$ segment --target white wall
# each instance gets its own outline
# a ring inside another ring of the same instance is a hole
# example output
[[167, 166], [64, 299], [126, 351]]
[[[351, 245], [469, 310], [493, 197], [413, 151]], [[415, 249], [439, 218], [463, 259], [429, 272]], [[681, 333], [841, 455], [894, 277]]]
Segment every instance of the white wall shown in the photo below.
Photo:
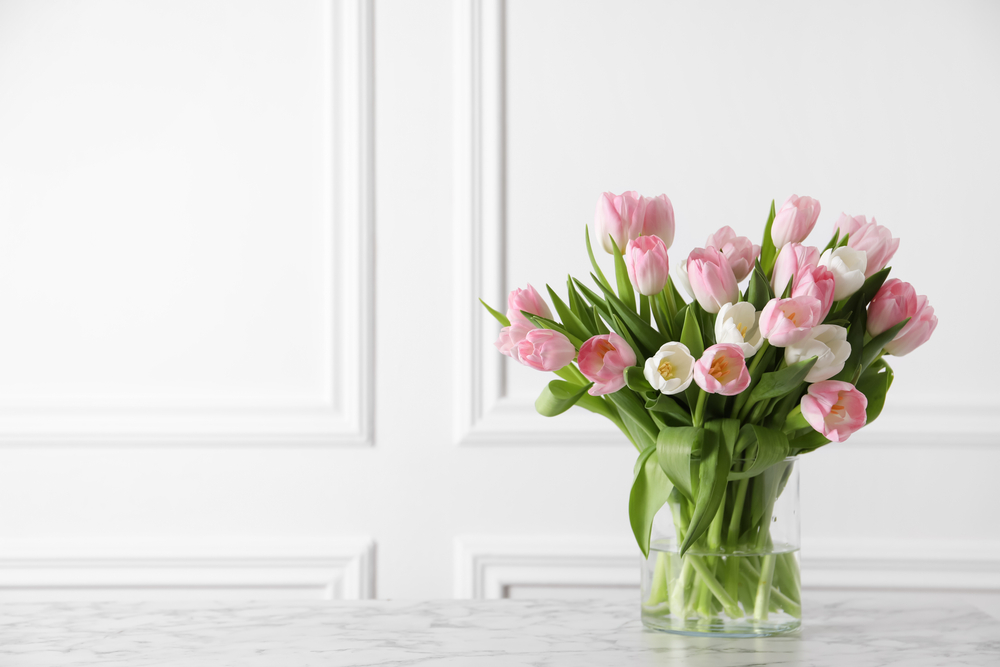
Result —
[[723, 223], [759, 237], [770, 200], [808, 193], [824, 204], [816, 241], [841, 211], [873, 215], [903, 239], [893, 270], [929, 296], [942, 322], [929, 345], [895, 364], [897, 379], [883, 418], [867, 432], [806, 457], [802, 474], [806, 583], [1000, 589], [1000, 527], [990, 501], [1000, 444], [987, 349], [950, 364], [975, 331], [1000, 327], [995, 311], [977, 306], [997, 240], [990, 189], [999, 178], [1000, 10], [993, 3], [607, 3], [446, 0], [422, 2], [22, 2], [0, 1], [0, 302], [7, 324], [0, 328], [0, 597], [298, 596], [419, 598], [458, 595], [626, 595], [637, 578], [626, 510], [634, 451], [589, 413], [545, 420], [530, 407], [545, 379], [498, 356], [490, 344], [498, 329], [476, 306], [477, 295], [500, 304], [508, 288], [587, 276], [582, 234], [601, 190], [668, 193], [679, 220], [674, 262]]

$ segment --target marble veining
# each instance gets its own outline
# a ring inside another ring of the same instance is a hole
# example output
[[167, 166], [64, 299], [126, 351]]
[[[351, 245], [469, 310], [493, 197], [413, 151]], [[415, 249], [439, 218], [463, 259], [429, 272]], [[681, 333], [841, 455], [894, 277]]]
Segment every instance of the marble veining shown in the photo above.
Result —
[[155, 665], [273, 667], [325, 666], [422, 667], [571, 665], [575, 667], [626, 665], [746, 666], [750, 665], [847, 666], [851, 667], [1000, 665], [1000, 621], [956, 597], [841, 592], [812, 594], [805, 599], [805, 627], [795, 636], [757, 639], [691, 638], [644, 630], [638, 619], [638, 605], [596, 601], [541, 601], [519, 600], [406, 602], [384, 601], [283, 603], [24, 603], [0, 605], [0, 665], [6, 667], [90, 665], [139, 667]]

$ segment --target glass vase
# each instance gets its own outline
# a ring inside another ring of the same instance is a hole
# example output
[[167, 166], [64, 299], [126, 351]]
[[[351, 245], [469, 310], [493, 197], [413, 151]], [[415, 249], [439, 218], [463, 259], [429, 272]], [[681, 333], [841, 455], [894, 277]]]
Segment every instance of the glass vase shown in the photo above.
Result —
[[798, 471], [795, 458], [787, 458], [754, 476], [730, 480], [708, 530], [682, 556], [677, 549], [692, 519], [694, 504], [676, 489], [654, 519], [649, 554], [642, 566], [641, 621], [649, 628], [678, 634], [743, 637], [767, 636], [792, 632], [801, 624], [799, 498]]

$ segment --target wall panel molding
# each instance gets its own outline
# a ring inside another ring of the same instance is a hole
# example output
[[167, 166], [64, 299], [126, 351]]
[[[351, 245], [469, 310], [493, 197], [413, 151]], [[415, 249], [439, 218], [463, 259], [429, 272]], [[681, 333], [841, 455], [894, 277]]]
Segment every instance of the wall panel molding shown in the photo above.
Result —
[[[631, 540], [585, 536], [542, 537], [495, 536], [464, 536], [455, 539], [455, 598], [496, 599], [508, 597], [511, 588], [520, 587], [639, 588], [639, 551]], [[899, 540], [877, 541], [851, 540], [847, 541], [817, 540], [803, 544], [802, 583], [808, 589], [875, 590], [1000, 591], [1000, 541], [929, 544]]]
[[621, 434], [608, 422], [583, 411], [572, 411], [548, 422], [537, 415], [531, 401], [512, 398], [506, 394], [505, 358], [494, 350], [496, 323], [478, 303], [479, 297], [496, 306], [506, 304], [506, 249], [505, 6], [503, 0], [455, 0], [453, 4], [454, 34], [454, 247], [454, 345], [456, 360], [454, 367], [455, 407], [454, 440], [459, 444], [621, 444]]
[[6, 542], [0, 546], [0, 601], [207, 599], [253, 600], [258, 599], [370, 599], [375, 597], [375, 544], [367, 537], [315, 541], [287, 540], [253, 543], [217, 541], [209, 543], [185, 540], [156, 544], [89, 541], [83, 542]]
[[332, 241], [327, 276], [332, 283], [328, 319], [331, 324], [331, 365], [332, 400], [304, 400], [293, 404], [223, 405], [194, 402], [192, 406], [49, 405], [29, 407], [9, 406], [0, 410], [0, 445], [144, 443], [189, 445], [208, 444], [259, 444], [370, 445], [373, 428], [373, 332], [374, 328], [373, 231], [374, 202], [373, 31], [371, 0], [330, 0], [323, 6], [327, 32], [329, 134], [330, 205], [329, 236]]
[[[511, 363], [494, 350], [496, 323], [477, 302], [480, 297], [492, 305], [505, 307], [508, 282], [505, 272], [507, 250], [506, 233], [506, 44], [507, 33], [505, 4], [504, 0], [454, 0], [454, 203], [454, 288], [455, 409], [454, 438], [457, 444], [621, 445], [625, 439], [609, 422], [581, 410], [572, 410], [552, 420], [541, 419], [535, 412], [532, 399], [508, 396], [506, 389], [505, 364]], [[992, 418], [1000, 409], [996, 398], [949, 397], [948, 401], [899, 399], [890, 396], [888, 408], [877, 425], [854, 436], [846, 445], [903, 445], [947, 443], [974, 446], [1000, 444], [1000, 422]]]

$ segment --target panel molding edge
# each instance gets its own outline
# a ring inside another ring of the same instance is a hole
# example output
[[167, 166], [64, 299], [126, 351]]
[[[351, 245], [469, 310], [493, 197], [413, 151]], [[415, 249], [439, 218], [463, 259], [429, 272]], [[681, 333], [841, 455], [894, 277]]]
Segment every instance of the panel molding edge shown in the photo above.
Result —
[[266, 599], [268, 591], [291, 591], [302, 599], [371, 600], [375, 595], [375, 544], [368, 536], [317, 540], [271, 539], [267, 541], [215, 540], [210, 542], [182, 539], [169, 543], [128, 542], [95, 540], [44, 542], [36, 540], [3, 543], [0, 561], [0, 601], [24, 601], [80, 599], [150, 599], [166, 595], [173, 599], [204, 599], [204, 591], [223, 592], [226, 599]]
[[178, 409], [168, 407], [143, 409], [112, 406], [68, 408], [8, 408], [0, 413], [0, 446], [41, 445], [151, 444], [156, 445], [372, 445], [374, 425], [373, 377], [374, 287], [374, 102], [373, 8], [371, 0], [327, 0], [330, 25], [331, 123], [335, 147], [331, 147], [336, 205], [330, 222], [338, 240], [332, 263], [340, 278], [335, 287], [332, 308], [334, 358], [338, 360], [333, 369], [334, 402], [314, 407], [269, 406], [220, 408], [212, 406]]
[[[454, 547], [454, 594], [455, 598], [496, 599], [507, 597], [509, 588], [518, 586], [639, 588], [639, 551], [631, 540], [590, 536], [540, 537], [471, 535], [456, 537]], [[845, 541], [824, 539], [804, 542], [802, 570], [803, 584], [806, 589], [875, 590], [1000, 591], [1000, 542], [983, 540], [958, 544], [943, 543], [931, 545], [903, 540], [850, 540], [850, 549], [844, 548]]]

